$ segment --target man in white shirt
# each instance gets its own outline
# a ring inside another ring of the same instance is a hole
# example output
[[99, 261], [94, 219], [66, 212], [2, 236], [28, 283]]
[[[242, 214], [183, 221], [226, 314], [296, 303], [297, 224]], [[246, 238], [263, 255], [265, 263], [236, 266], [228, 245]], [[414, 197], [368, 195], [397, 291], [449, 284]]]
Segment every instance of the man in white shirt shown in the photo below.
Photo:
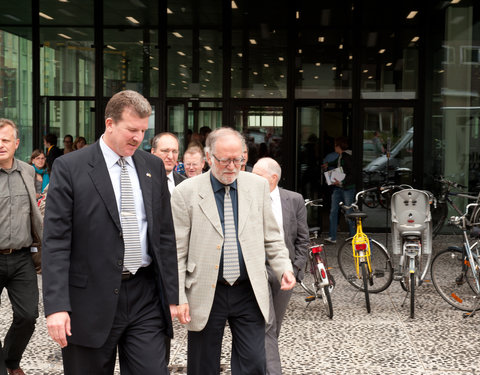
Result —
[[167, 173], [167, 181], [170, 194], [172, 194], [174, 187], [187, 178], [173, 170], [174, 169], [178, 160], [179, 148], [179, 144], [177, 136], [175, 134], [167, 132], [157, 134], [153, 139], [152, 144], [151, 153], [163, 160], [166, 173]]
[[203, 169], [205, 165], [205, 159], [203, 150], [200, 146], [194, 145], [188, 147], [184, 154], [183, 158], [185, 170], [187, 177], [190, 178], [202, 174]]
[[[289, 251], [289, 255], [297, 281], [302, 279], [308, 250], [309, 238], [306, 210], [303, 197], [295, 192], [277, 188], [281, 175], [281, 167], [273, 158], [260, 158], [254, 166], [252, 172], [267, 179], [270, 187], [270, 196], [272, 200], [272, 209], [276, 220], [283, 236], [286, 245]], [[282, 375], [280, 356], [278, 348], [278, 339], [282, 322], [293, 290], [281, 290], [279, 281], [273, 275], [269, 266], [267, 266], [270, 290], [270, 312], [268, 321], [266, 325], [265, 347], [266, 351], [267, 375]]]

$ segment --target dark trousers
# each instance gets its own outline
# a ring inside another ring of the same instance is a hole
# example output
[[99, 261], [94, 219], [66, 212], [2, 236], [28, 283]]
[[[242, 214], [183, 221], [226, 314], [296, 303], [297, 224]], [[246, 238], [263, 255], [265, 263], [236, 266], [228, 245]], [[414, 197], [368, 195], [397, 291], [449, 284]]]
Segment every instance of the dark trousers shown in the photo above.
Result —
[[25, 349], [35, 329], [36, 318], [38, 317], [38, 302], [39, 296], [37, 280], [37, 276], [30, 253], [29, 248], [25, 248], [9, 254], [0, 254], [0, 295], [6, 287], [13, 311], [13, 318], [12, 323], [5, 337], [3, 349], [3, 353], [6, 367], [12, 369], [18, 368]]
[[231, 366], [232, 375], [265, 375], [265, 320], [256, 301], [251, 285], [248, 281], [236, 286], [228, 286], [218, 283], [216, 290], [212, 308], [208, 321], [204, 329], [198, 332], [188, 331], [188, 353], [187, 370], [189, 375], [215, 375], [220, 373], [220, 360], [223, 336], [226, 322], [228, 321], [232, 335], [232, 343]]
[[165, 319], [161, 311], [160, 304], [152, 272], [149, 266], [147, 270], [140, 269], [134, 278], [122, 282], [117, 310], [112, 328], [105, 344], [99, 349], [70, 344], [62, 350], [64, 369], [64, 375], [105, 375], [114, 373], [115, 362], [118, 347], [121, 375], [169, 375], [166, 360], [165, 335], [166, 325]]

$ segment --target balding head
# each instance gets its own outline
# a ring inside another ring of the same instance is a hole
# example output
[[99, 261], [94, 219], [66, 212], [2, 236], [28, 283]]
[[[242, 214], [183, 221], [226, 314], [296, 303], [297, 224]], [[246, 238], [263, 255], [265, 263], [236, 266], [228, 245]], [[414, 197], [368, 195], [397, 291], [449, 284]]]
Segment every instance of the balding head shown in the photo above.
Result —
[[258, 160], [254, 166], [252, 172], [267, 179], [270, 187], [270, 191], [272, 191], [276, 188], [281, 177], [281, 167], [274, 159], [267, 157]]

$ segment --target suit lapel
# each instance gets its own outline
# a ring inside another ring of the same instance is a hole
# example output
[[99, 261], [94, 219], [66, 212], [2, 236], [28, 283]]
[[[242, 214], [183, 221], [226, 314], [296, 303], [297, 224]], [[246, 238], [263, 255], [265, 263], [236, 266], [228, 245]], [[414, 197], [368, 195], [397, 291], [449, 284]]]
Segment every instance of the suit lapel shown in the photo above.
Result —
[[89, 164], [91, 167], [89, 174], [107, 210], [120, 232], [122, 231], [115, 195], [109, 174], [98, 140], [95, 144], [89, 147], [96, 148], [92, 151], [93, 155]]
[[199, 205], [204, 214], [219, 234], [223, 237], [223, 231], [220, 220], [217, 207], [214, 193], [212, 187], [210, 179], [210, 173], [212, 172], [207, 172], [197, 178], [203, 178], [203, 182], [199, 185], [203, 188], [198, 193], [201, 199]]
[[145, 159], [141, 156], [139, 151], [137, 150], [133, 156], [133, 158], [140, 185], [142, 191], [142, 195], [149, 228], [153, 228], [153, 214], [152, 210], [153, 202], [153, 194], [152, 179], [150, 170], [147, 168]]
[[238, 235], [240, 235], [245, 227], [246, 224], [249, 218], [250, 208], [252, 203], [250, 190], [248, 186], [245, 182], [242, 183], [243, 178], [241, 176], [243, 172], [240, 173], [237, 179], [238, 198]]
[[288, 237], [289, 235], [288, 218], [289, 218], [291, 213], [289, 211], [290, 203], [288, 195], [287, 195], [283, 189], [279, 188], [281, 202], [282, 210], [282, 216], [283, 228], [284, 236]]

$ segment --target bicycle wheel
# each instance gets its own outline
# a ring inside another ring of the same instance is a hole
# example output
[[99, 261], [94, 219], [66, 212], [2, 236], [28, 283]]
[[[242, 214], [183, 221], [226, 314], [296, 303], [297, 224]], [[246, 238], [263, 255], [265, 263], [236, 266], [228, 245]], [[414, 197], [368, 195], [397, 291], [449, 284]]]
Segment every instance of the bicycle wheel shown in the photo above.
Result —
[[432, 281], [435, 288], [442, 298], [448, 303], [459, 310], [468, 311], [473, 310], [479, 297], [479, 291], [477, 290], [475, 281], [470, 266], [465, 264], [463, 251], [458, 248], [451, 248], [442, 251], [437, 254], [433, 260], [431, 268]]
[[322, 288], [322, 301], [324, 305], [327, 317], [331, 319], [333, 318], [333, 306], [331, 298], [330, 290], [330, 286], [327, 286]]
[[366, 308], [368, 313], [372, 312], [371, 311], [370, 301], [369, 296], [369, 273], [368, 266], [367, 262], [362, 262], [361, 265], [362, 270], [363, 290], [365, 296]]
[[448, 212], [448, 208], [447, 204], [444, 200], [443, 202], [437, 202], [437, 204], [436, 208], [432, 206], [431, 208], [431, 212], [433, 231], [433, 237], [434, 237], [439, 233], [443, 226], [447, 217]]
[[415, 307], [415, 293], [416, 279], [416, 275], [413, 271], [411, 274], [410, 272], [410, 318], [414, 319]]
[[[393, 268], [391, 260], [386, 249], [379, 243], [376, 240], [370, 239], [371, 259], [370, 259], [372, 270], [372, 279], [373, 283], [369, 287], [369, 293], [378, 293], [388, 288], [393, 280]], [[362, 281], [357, 275], [355, 268], [351, 242], [353, 238], [347, 238], [338, 251], [338, 263], [342, 274], [349, 283], [356, 288], [362, 290], [364, 289]]]
[[365, 193], [362, 198], [365, 205], [370, 208], [376, 208], [378, 205], [377, 193], [374, 191], [370, 191], [366, 193]]

